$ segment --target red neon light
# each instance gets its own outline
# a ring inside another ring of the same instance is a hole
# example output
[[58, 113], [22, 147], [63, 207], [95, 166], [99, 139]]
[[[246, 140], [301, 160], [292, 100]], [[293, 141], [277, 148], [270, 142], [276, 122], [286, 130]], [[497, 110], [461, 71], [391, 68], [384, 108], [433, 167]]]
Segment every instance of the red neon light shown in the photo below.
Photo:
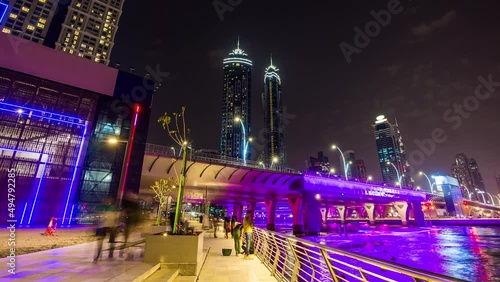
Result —
[[126, 176], [127, 178], [129, 164], [131, 156], [131, 153], [133, 145], [136, 129], [139, 111], [140, 110], [140, 106], [136, 104], [136, 110], [133, 123], [131, 137], [130, 135], [129, 141], [128, 152], [126, 152], [127, 155], [124, 176], [124, 180], [121, 189], [121, 198], [123, 198], [126, 181]]

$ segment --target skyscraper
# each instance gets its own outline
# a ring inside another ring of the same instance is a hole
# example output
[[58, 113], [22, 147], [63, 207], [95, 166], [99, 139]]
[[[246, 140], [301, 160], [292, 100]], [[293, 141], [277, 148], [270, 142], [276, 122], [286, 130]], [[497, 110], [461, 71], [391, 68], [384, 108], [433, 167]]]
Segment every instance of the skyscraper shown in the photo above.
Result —
[[43, 44], [58, 5], [57, 1], [23, 0], [0, 0], [0, 21], [1, 31], [39, 44]]
[[244, 152], [247, 151], [246, 155], [247, 159], [250, 158], [250, 149], [245, 147], [251, 134], [251, 83], [252, 61], [247, 58], [249, 56], [240, 48], [239, 39], [236, 47], [223, 62], [224, 77], [223, 82], [222, 113], [221, 135], [220, 148], [221, 158], [225, 158], [230, 157], [244, 159]]
[[265, 87], [264, 92], [262, 95], [262, 99], [264, 111], [264, 120], [266, 128], [264, 154], [264, 158], [266, 165], [284, 165], [286, 160], [285, 157], [284, 132], [284, 126], [282, 118], [283, 109], [282, 108], [282, 101], [281, 80], [278, 74], [279, 69], [273, 65], [272, 58], [271, 56], [270, 65], [265, 69], [264, 80]]
[[56, 44], [56, 49], [103, 64], [108, 65], [109, 64], [111, 52], [114, 45], [114, 40], [118, 27], [118, 22], [122, 12], [123, 4], [125, 0], [73, 0], [70, 5], [57, 43]]
[[455, 161], [452, 165], [452, 173], [455, 178], [457, 178], [461, 188], [463, 189], [464, 198], [469, 198], [468, 192], [471, 194], [471, 199], [479, 200], [480, 198], [477, 191], [481, 191], [485, 192], [484, 182], [480, 173], [477, 162], [473, 158], [469, 159], [467, 157], [464, 153], [456, 154]]
[[[355, 166], [355, 151], [351, 150], [346, 150], [344, 153], [344, 154], [346, 165], [345, 169], [348, 171], [343, 173], [347, 174], [347, 177], [348, 179], [353, 178], [357, 178], [357, 172]], [[342, 156], [340, 156], [340, 163], [342, 167], [344, 165], [343, 162]]]
[[354, 169], [353, 170], [356, 174], [357, 175], [353, 176], [361, 181], [366, 181], [367, 179], [367, 175], [366, 168], [365, 164], [363, 160], [356, 160]]
[[[108, 65], [112, 49], [114, 45], [114, 40], [118, 27], [118, 22], [121, 15], [124, 0], [71, 0], [68, 7], [67, 1], [39, 0], [0, 0], [0, 31], [22, 38], [84, 58], [103, 64]], [[2, 11], [5, 11], [5, 18], [2, 22]]]
[[397, 122], [395, 124], [391, 124], [382, 114], [376, 118], [374, 127], [376, 143], [380, 166], [382, 174], [382, 179], [385, 184], [394, 185], [399, 182], [398, 175], [401, 181], [401, 186], [406, 187], [412, 187], [413, 185], [410, 172], [410, 167], [406, 159], [401, 133], [400, 133]]

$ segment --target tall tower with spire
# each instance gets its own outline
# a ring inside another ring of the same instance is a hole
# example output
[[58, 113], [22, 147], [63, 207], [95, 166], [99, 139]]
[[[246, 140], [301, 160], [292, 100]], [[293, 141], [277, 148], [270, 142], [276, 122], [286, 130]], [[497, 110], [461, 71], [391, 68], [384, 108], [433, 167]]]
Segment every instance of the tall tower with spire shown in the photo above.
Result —
[[245, 149], [245, 145], [249, 140], [251, 133], [252, 124], [251, 101], [251, 82], [252, 62], [247, 55], [240, 47], [239, 37], [236, 48], [232, 51], [228, 57], [223, 60], [223, 68], [224, 74], [223, 85], [222, 108], [222, 118], [221, 129], [220, 150], [221, 158], [236, 158], [243, 159], [246, 152], [246, 159], [251, 159], [250, 148]]
[[262, 99], [264, 111], [264, 120], [266, 128], [265, 144], [264, 149], [264, 160], [267, 167], [274, 166], [272, 167], [284, 165], [286, 160], [285, 156], [284, 125], [282, 117], [283, 112], [282, 103], [281, 79], [278, 73], [279, 69], [273, 65], [272, 56], [271, 53], [270, 64], [265, 70], [264, 81], [264, 92], [262, 95]]

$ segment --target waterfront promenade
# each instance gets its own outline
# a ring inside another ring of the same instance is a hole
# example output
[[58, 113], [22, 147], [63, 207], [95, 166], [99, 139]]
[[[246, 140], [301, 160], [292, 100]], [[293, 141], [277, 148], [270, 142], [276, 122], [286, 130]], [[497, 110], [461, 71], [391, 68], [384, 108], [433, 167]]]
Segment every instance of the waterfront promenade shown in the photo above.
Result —
[[[142, 256], [144, 248], [144, 243], [131, 248], [123, 257], [119, 257], [119, 251], [115, 250], [113, 259], [107, 259], [107, 251], [103, 251], [102, 258], [97, 264], [92, 263], [95, 252], [96, 242], [82, 244], [22, 255], [16, 257], [16, 274], [12, 275], [7, 272], [7, 258], [0, 259], [1, 266], [0, 282], [7, 281], [69, 281], [73, 282], [80, 281], [90, 282], [119, 281], [169, 281], [196, 281], [197, 277], [193, 276], [176, 276], [175, 271], [159, 270], [159, 265], [144, 263]], [[201, 281], [277, 281], [270, 274], [268, 270], [256, 256], [253, 260], [246, 260], [241, 257], [236, 257], [233, 252], [231, 256], [222, 256], [222, 248], [233, 248], [233, 239], [224, 239], [223, 232], [219, 231], [218, 238], [213, 238], [213, 233], [204, 232], [204, 252], [207, 256], [198, 278]], [[140, 242], [140, 234], [134, 234], [132, 241]], [[191, 222], [197, 230], [202, 228], [197, 223]], [[109, 243], [104, 243], [104, 250], [108, 249]], [[170, 276], [165, 279], [165, 275]]]

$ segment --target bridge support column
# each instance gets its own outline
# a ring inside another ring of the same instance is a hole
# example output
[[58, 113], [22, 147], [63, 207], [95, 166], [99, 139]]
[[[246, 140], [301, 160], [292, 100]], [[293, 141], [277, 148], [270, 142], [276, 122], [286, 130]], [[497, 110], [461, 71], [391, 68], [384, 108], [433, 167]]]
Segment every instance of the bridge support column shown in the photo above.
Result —
[[276, 199], [274, 198], [270, 198], [265, 200], [266, 211], [267, 217], [267, 230], [276, 231], [276, 226], [275, 222], [276, 214]]
[[367, 213], [369, 220], [370, 225], [375, 225], [375, 213], [374, 215], [375, 208], [375, 204], [373, 203], [364, 203], [364, 208]]
[[288, 201], [292, 212], [293, 220], [293, 234], [296, 235], [301, 234], [303, 233], [302, 216], [302, 200], [300, 196], [298, 195], [292, 195], [288, 197]]
[[408, 203], [406, 202], [396, 202], [395, 201], [394, 206], [396, 209], [401, 218], [403, 227], [408, 225], [409, 214]]
[[341, 223], [338, 227], [338, 233], [340, 236], [343, 232], [346, 237], [347, 235], [347, 228], [346, 223], [347, 207], [345, 206], [336, 206], [334, 207], [338, 210], [340, 217]]
[[323, 208], [320, 208], [321, 216], [321, 222], [322, 224], [326, 224], [327, 220], [328, 211], [329, 209], [325, 207], [321, 207]]
[[240, 204], [234, 204], [233, 207], [233, 215], [235, 215], [238, 222], [243, 222], [243, 218], [242, 216], [243, 210], [243, 206]]
[[411, 202], [412, 206], [413, 215], [417, 226], [424, 226], [426, 225], [424, 213], [422, 209], [421, 202], [419, 201], [415, 201], [417, 202]]
[[319, 208], [319, 204], [320, 204], [316, 198], [316, 193], [304, 192], [303, 195], [304, 220], [305, 232], [306, 236], [314, 236], [319, 235], [320, 231], [321, 223], [321, 213]]

